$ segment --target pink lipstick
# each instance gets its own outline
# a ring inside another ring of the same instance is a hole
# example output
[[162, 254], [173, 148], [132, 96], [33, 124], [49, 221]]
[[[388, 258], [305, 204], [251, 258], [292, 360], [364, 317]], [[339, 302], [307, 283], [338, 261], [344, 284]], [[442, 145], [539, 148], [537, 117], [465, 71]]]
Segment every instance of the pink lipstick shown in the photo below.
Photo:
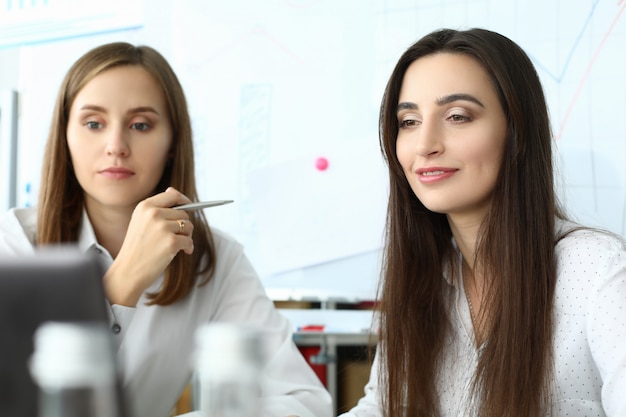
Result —
[[419, 181], [423, 183], [428, 184], [436, 183], [451, 177], [458, 171], [457, 169], [438, 167], [429, 167], [427, 168], [421, 168], [416, 171]]

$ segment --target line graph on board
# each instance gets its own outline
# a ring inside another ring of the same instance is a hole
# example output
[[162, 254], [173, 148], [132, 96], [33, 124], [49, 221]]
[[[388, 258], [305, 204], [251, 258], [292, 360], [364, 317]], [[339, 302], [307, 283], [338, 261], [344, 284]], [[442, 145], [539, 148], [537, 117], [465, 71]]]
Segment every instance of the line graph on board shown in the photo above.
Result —
[[[609, 57], [618, 65], [613, 65], [613, 75], [618, 67], [622, 67], [626, 57], [624, 53], [611, 56], [611, 51], [606, 48], [611, 43], [623, 46], [625, 42], [624, 33], [617, 33], [618, 28], [623, 28], [623, 13], [626, 8], [626, 2], [621, 0], [611, 9], [605, 1], [602, 5], [606, 16], [598, 30], [597, 40], [588, 35], [601, 2], [595, 0], [591, 6], [587, 17], [575, 39], [560, 72], [550, 72], [539, 60], [535, 61], [538, 68], [559, 85], [565, 80], [572, 68], [572, 60], [576, 53], [588, 54], [586, 62], [575, 69], [575, 76], [571, 88], [564, 89], [560, 95], [562, 101], [560, 118], [554, 121], [555, 137], [562, 152], [562, 161], [566, 183], [565, 198], [566, 204], [571, 202], [574, 212], [578, 211], [583, 221], [608, 228], [623, 235], [626, 231], [625, 173], [623, 169], [623, 159], [626, 155], [623, 143], [626, 133], [623, 125], [595, 123], [588, 128], [588, 138], [578, 138], [578, 146], [569, 147], [567, 141], [576, 135], [571, 133], [580, 125], [577, 120], [582, 110], [592, 114], [602, 112], [601, 108], [591, 103], [607, 102], [607, 98], [613, 96], [615, 91], [622, 91], [622, 98], [626, 93], [623, 82], [613, 84], [599, 80], [606, 74], [610, 80], [614, 78], [606, 71], [607, 65], [600, 69], [599, 61], [603, 59], [605, 63]], [[588, 51], [581, 51], [579, 48], [585, 35], [596, 41], [591, 43]], [[625, 112], [623, 97], [612, 110], [616, 116]], [[588, 165], [588, 175], [582, 182], [578, 173], [579, 167]], [[606, 166], [613, 166], [614, 172], [608, 172]], [[587, 152], [581, 152], [580, 143], [586, 142], [582, 148]], [[575, 149], [576, 155], [569, 149]], [[556, 107], [554, 99], [551, 104]]]
[[[596, 8], [600, 2], [600, 0], [595, 0], [587, 17], [568, 53], [566, 60], [560, 71], [553, 71], [549, 69], [547, 65], [543, 64], [540, 60], [534, 59], [537, 67], [545, 71], [547, 75], [555, 81], [560, 82], [563, 78], [569, 67], [573, 56], [578, 47], [585, 32], [592, 20]], [[531, 58], [534, 58], [532, 54], [530, 54]]]
[[[558, 141], [561, 137], [571, 113], [572, 107], [576, 105], [582, 89], [590, 74], [594, 64], [602, 50], [607, 40], [614, 30], [622, 14], [626, 8], [626, 0], [620, 0], [618, 4], [618, 8], [614, 18], [597, 47], [577, 87], [573, 98], [570, 102], [563, 118], [560, 124], [556, 137]], [[569, 68], [573, 56], [577, 49], [586, 30], [588, 29], [600, 0], [595, 0], [584, 24], [571, 47], [566, 60], [561, 70], [557, 72], [552, 71], [539, 60], [534, 59], [536, 66], [544, 71], [551, 78], [558, 83], [562, 81]]]
[[[558, 100], [548, 95], [552, 107], [560, 110], [559, 117], [553, 120], [554, 136], [563, 155], [562, 162], [564, 169], [566, 206], [576, 214], [583, 213], [580, 217], [581, 221], [605, 227], [624, 235], [626, 231], [626, 210], [625, 193], [626, 173], [620, 170], [625, 153], [623, 144], [626, 133], [623, 125], [607, 124], [611, 130], [599, 123], [589, 127], [587, 138], [578, 138], [578, 144], [570, 148], [567, 141], [572, 140], [580, 121], [571, 118], [583, 109], [592, 114], [602, 111], [599, 107], [590, 105], [590, 102], [607, 101], [593, 98], [614, 96], [614, 91], [622, 92], [622, 97], [626, 95], [622, 82], [610, 87], [609, 83], [597, 82], [607, 73], [605, 69], [595, 76], [596, 84], [589, 85], [594, 78], [598, 61], [609, 56], [615, 61], [614, 68], [624, 67], [625, 53], [610, 56], [611, 52], [606, 50], [609, 44], [622, 45], [626, 42], [623, 31], [623, 13], [626, 8], [626, 0], [611, 4], [605, 1], [595, 0], [590, 4], [585, 20], [578, 29], [572, 25], [571, 32], [575, 35], [563, 63], [554, 69], [529, 52], [539, 72], [544, 76], [544, 83], [551, 82], [559, 87]], [[596, 28], [596, 37], [590, 34], [598, 13], [605, 14]], [[611, 112], [624, 114], [624, 98]], [[581, 178], [579, 166], [587, 166], [586, 178]], [[584, 51], [581, 46], [585, 37], [592, 40]], [[577, 54], [588, 57], [583, 61], [574, 62]], [[609, 173], [605, 168], [608, 164], [619, 168]], [[567, 87], [562, 86], [570, 74], [572, 79]], [[607, 142], [613, 142], [611, 151], [607, 151]], [[606, 157], [615, 152], [620, 156]], [[579, 145], [585, 140], [584, 146]]]

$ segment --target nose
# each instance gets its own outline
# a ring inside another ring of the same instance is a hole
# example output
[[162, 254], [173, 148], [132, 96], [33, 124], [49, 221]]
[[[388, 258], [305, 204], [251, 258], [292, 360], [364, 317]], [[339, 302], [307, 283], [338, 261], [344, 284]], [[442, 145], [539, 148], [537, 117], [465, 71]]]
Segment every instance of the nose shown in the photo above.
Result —
[[107, 155], [112, 156], [128, 156], [130, 152], [127, 138], [123, 129], [115, 127], [110, 130], [108, 135], [107, 140], [105, 151]]
[[416, 154], [425, 157], [436, 155], [443, 152], [443, 145], [441, 127], [436, 123], [430, 122], [430, 123], [424, 120], [418, 131], [416, 132], [415, 149]]

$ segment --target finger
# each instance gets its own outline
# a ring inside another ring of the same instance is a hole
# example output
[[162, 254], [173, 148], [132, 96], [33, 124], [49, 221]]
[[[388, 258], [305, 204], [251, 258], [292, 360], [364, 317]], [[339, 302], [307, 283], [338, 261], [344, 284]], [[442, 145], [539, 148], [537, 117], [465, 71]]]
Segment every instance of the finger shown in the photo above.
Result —
[[189, 203], [192, 201], [189, 198], [177, 190], [170, 186], [166, 191], [154, 195], [143, 201], [157, 207], [166, 208], [170, 208], [179, 205]]
[[183, 249], [183, 252], [189, 255], [191, 255], [193, 253], [194, 249], [193, 241], [190, 239], [191, 240], [191, 244]]
[[165, 192], [167, 194], [172, 197], [176, 199], [174, 204], [173, 204], [168, 207], [190, 203], [193, 201], [190, 199], [185, 195], [173, 187], [168, 187]]
[[176, 219], [179, 229], [177, 229], [179, 230], [175, 233], [180, 235], [184, 234], [185, 230], [185, 226], [186, 220], [181, 218], [182, 219]]
[[181, 221], [178, 225], [179, 229], [181, 227], [180, 224], [182, 224], [183, 232], [175, 233], [176, 237], [178, 251], [182, 251], [187, 254], [192, 254], [194, 250], [194, 243], [192, 237], [193, 225], [189, 221]]
[[193, 223], [189, 220], [181, 217], [170, 221], [175, 234], [182, 235], [191, 236], [194, 228]]

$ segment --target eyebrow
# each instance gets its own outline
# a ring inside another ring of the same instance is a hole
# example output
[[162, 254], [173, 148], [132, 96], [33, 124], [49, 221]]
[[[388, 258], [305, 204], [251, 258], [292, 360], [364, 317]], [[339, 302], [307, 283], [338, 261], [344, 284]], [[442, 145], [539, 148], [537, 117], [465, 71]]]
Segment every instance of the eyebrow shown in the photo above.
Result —
[[418, 108], [417, 104], [410, 102], [402, 102], [398, 104], [397, 108], [397, 112], [399, 112], [403, 110], [417, 110]]
[[457, 101], [467, 101], [472, 102], [484, 108], [484, 105], [475, 97], [469, 94], [457, 93], [458, 94], [453, 94], [440, 98], [436, 101], [438, 105], [443, 105], [451, 103]]
[[[469, 94], [461, 93], [457, 93], [455, 94], [451, 94], [437, 99], [436, 104], [440, 106], [448, 104], [457, 101], [468, 101], [476, 104], [484, 108], [483, 103], [475, 97]], [[416, 110], [419, 108], [417, 104], [412, 102], [400, 102], [397, 107], [397, 112], [404, 110]]]
[[[160, 114], [155, 108], [148, 106], [142, 106], [138, 107], [132, 108], [127, 111], [129, 114], [146, 112], [153, 113], [160, 116]], [[106, 112], [106, 108], [99, 106], [86, 104], [79, 109], [82, 111], [87, 110], [91, 110], [101, 112]]]

